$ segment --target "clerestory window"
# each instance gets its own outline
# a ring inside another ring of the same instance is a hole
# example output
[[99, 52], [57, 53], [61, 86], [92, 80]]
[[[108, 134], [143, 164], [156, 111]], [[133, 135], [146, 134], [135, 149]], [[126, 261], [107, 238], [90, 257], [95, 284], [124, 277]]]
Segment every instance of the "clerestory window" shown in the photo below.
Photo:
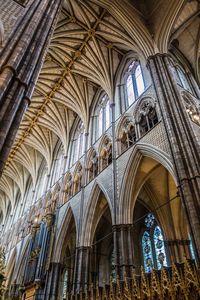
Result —
[[107, 95], [104, 95], [101, 100], [99, 104], [97, 112], [98, 114], [97, 119], [98, 117], [98, 137], [100, 137], [110, 126], [111, 121], [110, 112], [110, 103]]
[[143, 93], [145, 89], [145, 85], [141, 67], [140, 63], [137, 61], [133, 61], [129, 66], [128, 71], [126, 75], [127, 77], [126, 81], [127, 99], [127, 105], [129, 106], [133, 103], [134, 103], [137, 98]]

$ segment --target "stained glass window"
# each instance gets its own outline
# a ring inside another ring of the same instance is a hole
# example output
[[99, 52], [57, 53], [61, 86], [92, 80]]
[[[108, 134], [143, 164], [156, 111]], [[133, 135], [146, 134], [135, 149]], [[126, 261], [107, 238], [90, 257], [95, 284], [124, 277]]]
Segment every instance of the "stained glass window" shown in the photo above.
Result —
[[161, 228], [158, 226], [155, 217], [152, 213], [149, 213], [145, 219], [144, 221], [146, 228], [147, 228], [142, 237], [142, 251], [143, 255], [144, 267], [145, 272], [151, 272], [153, 268], [157, 269], [161, 269], [163, 265], [164, 266], [167, 266], [167, 259], [163, 236]]
[[167, 266], [166, 254], [165, 252], [164, 241], [163, 236], [161, 230], [159, 226], [156, 226], [154, 230], [154, 242], [157, 265], [157, 268], [160, 269], [163, 267], [161, 266]]
[[111, 253], [110, 260], [111, 275], [112, 280], [114, 283], [116, 278], [115, 265], [115, 259], [114, 248]]
[[145, 231], [142, 238], [143, 257], [144, 261], [144, 268], [145, 272], [150, 272], [152, 270], [153, 266], [153, 257], [152, 252], [151, 239], [149, 233], [146, 231]]
[[63, 299], [67, 299], [67, 289], [68, 275], [68, 271], [66, 270], [63, 277]]
[[145, 224], [149, 229], [154, 223], [155, 218], [154, 215], [151, 213], [149, 213], [145, 219]]
[[190, 243], [189, 247], [190, 247], [191, 258], [195, 260], [195, 253], [192, 240], [190, 236], [189, 235]]

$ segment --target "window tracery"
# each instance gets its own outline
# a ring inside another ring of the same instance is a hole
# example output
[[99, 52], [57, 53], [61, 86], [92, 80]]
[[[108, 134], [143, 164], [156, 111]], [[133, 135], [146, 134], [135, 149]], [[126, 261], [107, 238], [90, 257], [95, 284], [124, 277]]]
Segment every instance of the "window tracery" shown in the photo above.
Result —
[[157, 269], [161, 269], [163, 266], [167, 266], [167, 258], [162, 231], [159, 225], [158, 225], [154, 216], [152, 213], [149, 213], [145, 219], [144, 223], [145, 227], [145, 231], [143, 232], [142, 239], [142, 246], [143, 260], [145, 272], [151, 272], [153, 268]]
[[158, 123], [158, 116], [157, 114], [155, 102], [150, 99], [143, 99], [141, 102], [139, 107], [137, 111], [136, 118], [137, 122], [139, 125], [140, 136], [142, 136]]
[[145, 89], [145, 85], [142, 73], [141, 65], [140, 65], [139, 61], [135, 60], [129, 65], [128, 70], [128, 71], [126, 74], [126, 83], [127, 99], [128, 103], [126, 104], [129, 106], [134, 103], [137, 98], [143, 93]]

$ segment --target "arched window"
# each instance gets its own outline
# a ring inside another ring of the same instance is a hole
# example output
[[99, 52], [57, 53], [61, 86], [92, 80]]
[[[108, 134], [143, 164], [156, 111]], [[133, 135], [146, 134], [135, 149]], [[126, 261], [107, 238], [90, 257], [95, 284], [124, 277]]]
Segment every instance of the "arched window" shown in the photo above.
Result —
[[163, 236], [162, 231], [159, 225], [158, 225], [154, 216], [152, 213], [149, 213], [145, 219], [145, 228], [146, 228], [142, 236], [142, 248], [144, 267], [145, 272], [151, 272], [153, 268], [157, 269], [161, 269], [163, 265], [164, 266], [167, 266], [167, 259]]
[[84, 144], [85, 140], [84, 129], [83, 121], [82, 123], [81, 121], [77, 127], [74, 137], [72, 147], [72, 164], [76, 162], [84, 153]]
[[63, 294], [62, 292], [63, 296], [62, 294], [62, 299], [67, 299], [67, 296], [68, 292], [67, 294], [68, 284], [68, 269], [66, 269], [65, 271], [64, 269], [63, 280]]
[[165, 251], [163, 235], [162, 236], [161, 228], [158, 226], [156, 226], [154, 230], [153, 236], [154, 238], [155, 253], [156, 259], [157, 268], [160, 269], [161, 269], [163, 265], [167, 265], [166, 255]]
[[179, 84], [180, 85], [186, 90], [190, 91], [192, 94], [192, 90], [189, 82], [187, 77], [187, 73], [186, 75], [183, 70], [178, 66], [175, 67], [177, 81]]
[[152, 270], [153, 266], [153, 256], [152, 252], [151, 239], [149, 233], [146, 231], [145, 231], [142, 238], [142, 248], [143, 252], [144, 268], [145, 272], [150, 272]]
[[99, 104], [97, 112], [98, 116], [97, 115], [98, 121], [98, 137], [100, 137], [109, 127], [111, 122], [110, 113], [110, 105], [109, 100], [107, 95], [104, 95], [101, 100]]
[[127, 74], [126, 84], [127, 96], [127, 103], [129, 107], [145, 90], [145, 85], [142, 73], [142, 71], [140, 63], [137, 61], [133, 61], [129, 66]]
[[189, 240], [190, 242], [189, 246], [190, 250], [190, 254], [191, 258], [195, 260], [195, 254], [193, 242], [191, 238], [191, 236], [189, 236]]

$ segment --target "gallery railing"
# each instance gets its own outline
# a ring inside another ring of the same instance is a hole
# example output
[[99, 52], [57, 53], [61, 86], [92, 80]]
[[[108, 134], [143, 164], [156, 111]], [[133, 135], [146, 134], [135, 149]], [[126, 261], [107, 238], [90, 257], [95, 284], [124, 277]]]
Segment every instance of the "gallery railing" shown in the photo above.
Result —
[[121, 280], [118, 276], [115, 282], [111, 277], [109, 285], [104, 285], [103, 287], [99, 287], [97, 282], [96, 286], [90, 284], [87, 289], [81, 291], [75, 295], [67, 293], [64, 299], [69, 300], [83, 299], [88, 300], [125, 300], [131, 300], [164, 299], [172, 299], [170, 300], [180, 299], [195, 300], [200, 299], [200, 288], [199, 273], [194, 262], [185, 259], [184, 263], [178, 264], [173, 263], [171, 267], [163, 268], [160, 271], [154, 270], [150, 273], [145, 273], [142, 267], [140, 276], [133, 274], [129, 277], [125, 274]]

